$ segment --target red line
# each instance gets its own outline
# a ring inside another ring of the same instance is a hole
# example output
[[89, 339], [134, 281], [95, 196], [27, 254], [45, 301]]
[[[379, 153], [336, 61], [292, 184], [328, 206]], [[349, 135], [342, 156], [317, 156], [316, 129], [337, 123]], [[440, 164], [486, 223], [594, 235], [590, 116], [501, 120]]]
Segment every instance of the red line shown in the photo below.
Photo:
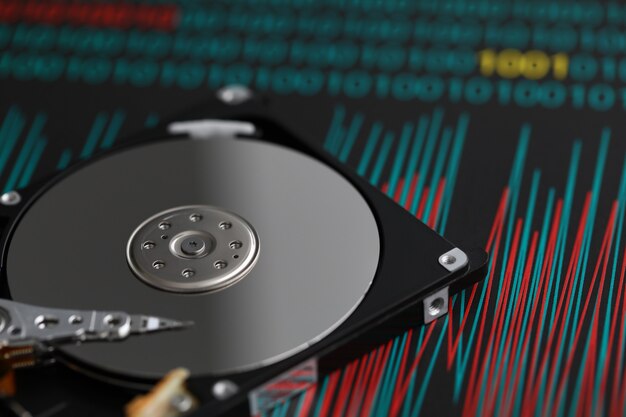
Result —
[[0, 21], [11, 22], [26, 22], [56, 25], [68, 24], [75, 25], [83, 25], [99, 27], [109, 27], [123, 29], [135, 28], [144, 29], [171, 30], [175, 29], [179, 15], [178, 7], [174, 4], [155, 5], [123, 4], [116, 2], [81, 3], [62, 1], [23, 1], [0, 0]]
[[[472, 304], [478, 287], [478, 283], [474, 284], [471, 292], [465, 314], [454, 339], [452, 347], [449, 346], [448, 350], [447, 365], [447, 369], [450, 370], [457, 352], [461, 336], [462, 336], [465, 325], [467, 321]], [[452, 326], [452, 321], [450, 318], [450, 326]], [[450, 314], [453, 312], [450, 310]]]
[[411, 378], [416, 371], [418, 365], [421, 360], [430, 338], [437, 323], [431, 323], [428, 327], [426, 334], [423, 340], [419, 351], [415, 357], [408, 372], [406, 373], [406, 377], [402, 380], [398, 379], [395, 396], [389, 413], [389, 417], [392, 417], [396, 416], [400, 409], [401, 401], [406, 395], [410, 382]]
[[322, 405], [319, 416], [323, 417], [327, 416], [332, 400], [334, 396], [336, 386], [338, 382], [341, 371], [337, 370], [330, 375], [326, 391], [325, 391]]
[[308, 416], [317, 390], [317, 385], [313, 385], [310, 389], [306, 391], [305, 396], [303, 400], [302, 406], [300, 410], [299, 415], [298, 417], [304, 417]]
[[448, 333], [447, 338], [447, 370], [449, 371], [451, 367], [452, 360], [449, 358], [452, 358], [452, 346], [454, 338], [453, 331], [453, 324], [454, 320], [453, 313], [453, 309], [454, 308], [450, 307], [448, 312], [448, 316], [447, 333]]
[[358, 360], [352, 362], [345, 368], [344, 373], [344, 377], [341, 382], [341, 384], [335, 405], [333, 417], [340, 417], [343, 413], [350, 390], [359, 362]]
[[446, 180], [445, 178], [442, 178], [439, 183], [438, 187], [430, 214], [430, 218], [429, 218], [427, 223], [430, 227], [434, 229], [436, 225], [436, 221], [438, 217], [439, 212], [439, 208], [444, 190], [445, 190]]
[[[404, 372], [405, 372], [408, 353], [411, 343], [413, 333], [413, 329], [410, 329], [408, 332], [406, 340], [405, 340], [403, 353], [401, 361], [399, 368], [399, 372], [396, 381], [402, 381], [404, 377]], [[397, 390], [397, 384], [396, 386], [396, 392]]]
[[346, 415], [347, 417], [351, 417], [355, 416], [358, 411], [358, 408], [355, 408], [360, 404], [356, 402], [359, 400], [362, 394], [362, 388], [365, 382], [367, 381], [371, 367], [376, 351], [371, 351], [368, 355], [364, 355], [361, 360], [361, 365], [356, 378], [356, 385], [349, 400]]
[[391, 351], [392, 341], [389, 341], [385, 347], [385, 352], [382, 358], [382, 360], [378, 359], [371, 379], [369, 382], [369, 386], [366, 393], [360, 415], [362, 417], [367, 417], [370, 413], [370, 408], [372, 404], [377, 388], [380, 382], [385, 364], [387, 363], [390, 352]]
[[416, 215], [416, 217], [424, 222], [425, 220], [422, 218], [424, 213], [425, 205], [429, 192], [429, 187], [424, 187], [424, 188], [420, 201]]
[[624, 412], [623, 410], [626, 409], [626, 373], [624, 373], [622, 377], [621, 384], [620, 383], [621, 389], [621, 394], [619, 399], [617, 411], [618, 411], [617, 415]]
[[[557, 202], [550, 231], [546, 253], [543, 264], [538, 287], [538, 291], [534, 298], [533, 306], [531, 312], [528, 322], [525, 324], [528, 330], [525, 336], [522, 348], [522, 358], [526, 355], [538, 306], [540, 305], [544, 306], [546, 301], [547, 288], [551, 272], [556, 244], [556, 240], [560, 223], [562, 208], [562, 201], [560, 198]], [[518, 367], [515, 375], [513, 388], [510, 392], [510, 395], [503, 407], [503, 414], [512, 414], [512, 400], [519, 386], [522, 367]], [[539, 339], [537, 336], [535, 340], [534, 352], [536, 353]], [[539, 317], [537, 330], [541, 326], [543, 317]], [[536, 362], [536, 354], [534, 358]]]
[[413, 177], [410, 184], [408, 193], [407, 198], [405, 202], [404, 207], [406, 210], [410, 210], [411, 204], [413, 200], [415, 193], [416, 187], [419, 177], [420, 176], [416, 173]]
[[394, 201], [398, 203], [400, 200], [404, 186], [405, 180], [404, 178], [401, 178], [398, 183], [393, 196]]
[[[584, 206], [579, 225], [577, 234], [564, 284], [564, 291], [560, 292], [559, 302], [557, 307], [555, 319], [551, 324], [547, 345], [542, 358], [538, 375], [543, 375], [547, 364], [548, 358], [555, 335], [555, 331], [558, 324], [564, 299], [568, 301], [563, 311], [568, 310], [573, 284], [573, 277], [575, 269], [578, 263], [579, 255], [582, 239], [586, 224], [591, 195], [588, 191], [585, 201]], [[529, 407], [525, 409], [526, 415], [530, 415], [531, 411], [536, 409], [539, 390], [541, 384], [537, 382], [534, 383], [534, 389], [531, 397], [527, 394], [531, 387], [532, 377], [527, 380], [527, 384], [524, 397], [530, 399]], [[560, 333], [561, 335], [566, 320], [562, 320]], [[555, 361], [552, 366], [556, 365]]]
[[[491, 329], [487, 345], [491, 348], [499, 345], [499, 341], [501, 337], [504, 317], [504, 307], [508, 302], [510, 291], [512, 275], [519, 246], [522, 224], [522, 219], [518, 219], [516, 223], [510, 255], [505, 273], [503, 284], [504, 292], [503, 296], [498, 301], [494, 319], [495, 325]], [[495, 366], [494, 355], [490, 355], [484, 359], [490, 358], [491, 363], [483, 361], [480, 373], [476, 382], [483, 381], [486, 371], [488, 376], [486, 383], [486, 395], [488, 396], [491, 391], [493, 384], [492, 376], [494, 371], [493, 368]], [[477, 411], [477, 405], [479, 398], [480, 390], [477, 385], [473, 398], [470, 409]]]
[[[623, 297], [621, 311], [622, 312], [620, 329], [618, 338], [619, 344], [616, 351], [618, 355], [616, 361], [614, 368], [611, 399], [610, 415], [617, 415], [619, 408], [617, 408], [619, 378], [623, 361], [624, 351], [625, 350], [623, 345], [624, 339], [624, 322], [626, 318], [626, 297]], [[622, 286], [626, 272], [626, 248], [622, 257], [622, 268], [620, 278], [619, 296], [622, 296]], [[616, 316], [619, 309], [619, 301], [615, 306], [614, 316]], [[609, 359], [609, 356], [607, 356], [607, 363]], [[612, 342], [608, 345], [612, 346]], [[617, 317], [614, 321], [617, 322]]]
[[[501, 225], [505, 210], [508, 197], [508, 188], [505, 188], [501, 197], [492, 226], [486, 247], [486, 251], [490, 252], [497, 231], [501, 229]], [[465, 325], [469, 316], [468, 312], [470, 311], [478, 286], [478, 284], [474, 284], [466, 309], [467, 312], [464, 317], [458, 330], [452, 349], [448, 352], [447, 365], [448, 370], [451, 369], [454, 358], [456, 355], [461, 336], [462, 336]], [[495, 262], [496, 261], [492, 261], [492, 267]]]
[[[518, 300], [514, 308], [514, 313], [510, 328], [515, 330], [513, 336], [510, 331], [505, 340], [505, 352], [510, 352], [506, 375], [504, 390], [502, 390], [502, 394], [506, 396], [508, 392], [510, 379], [514, 363], [513, 360], [517, 352], [517, 347], [522, 325], [522, 318], [530, 284], [530, 278], [533, 268], [537, 246], [538, 232], [534, 231], [531, 243], [528, 259], [527, 257], [525, 272], [522, 281], [522, 295]], [[495, 404], [496, 395], [493, 395], [492, 401], [488, 408], [488, 413], [493, 413], [493, 408]], [[505, 367], [499, 365], [495, 380], [498, 381]]]
[[[599, 313], [599, 305], [598, 301], [602, 297], [611, 244], [613, 236], [614, 226], [617, 209], [617, 201], [615, 201], [612, 208], [609, 220], [604, 235], [599, 255], [596, 264], [592, 280], [588, 290], [585, 302], [576, 330], [574, 339], [569, 351], [568, 358], [558, 386], [558, 393], [554, 404], [556, 413], [564, 391], [565, 382], [570, 372], [582, 328], [587, 312], [593, 291], [599, 272], [601, 263], [603, 261], [601, 277], [598, 287], [598, 293], [596, 296], [596, 312], [594, 322], [594, 327]], [[555, 369], [556, 363], [554, 362], [548, 378], [549, 383], [547, 392], [552, 392], [555, 379]], [[559, 334], [559, 342], [556, 348], [558, 352], [561, 343], [563, 327]], [[546, 411], [547, 403], [544, 406], [544, 412]]]
[[[588, 357], [590, 357], [591, 362], [588, 373], [586, 373], [585, 378], [583, 383], [587, 388], [587, 394], [588, 414], [586, 415], [592, 416], [593, 400], [593, 394], [594, 382], [596, 373], [597, 353], [598, 324], [598, 320], [594, 320], [592, 326], [592, 333], [590, 343], [590, 351]], [[596, 318], [598, 317], [596, 314]], [[607, 258], [608, 260], [608, 253]]]
[[499, 219], [494, 248], [491, 260], [491, 270], [488, 281], [484, 307], [481, 314], [481, 318], [477, 340], [477, 346], [474, 354], [467, 392], [463, 409], [463, 416], [470, 416], [474, 414], [474, 410], [471, 407], [472, 397], [474, 389], [474, 385], [477, 369], [479, 356], [481, 353], [481, 349], [487, 313], [489, 307], [491, 290], [493, 285], [495, 270], [495, 265], [497, 261], [504, 221], [504, 215], [508, 199], [509, 189], [506, 187], [502, 197], [500, 210], [502, 210]]
[[391, 409], [395, 407], [396, 402], [401, 403], [404, 397], [399, 394], [400, 382], [404, 380], [406, 365], [408, 354], [409, 349], [410, 349], [413, 331], [414, 330], [410, 329], [407, 335], [404, 345], [403, 353], [401, 361], [399, 368], [399, 373], [395, 380], [396, 382], [392, 396], [392, 400]]

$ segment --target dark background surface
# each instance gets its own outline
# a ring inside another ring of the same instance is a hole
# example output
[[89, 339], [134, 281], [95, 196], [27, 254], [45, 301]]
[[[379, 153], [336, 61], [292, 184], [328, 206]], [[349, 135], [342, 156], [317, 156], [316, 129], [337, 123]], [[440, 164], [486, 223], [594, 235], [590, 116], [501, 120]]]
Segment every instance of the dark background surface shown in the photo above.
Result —
[[[135, 7], [116, 3], [88, 4], [43, 2], [36, 8], [31, 3], [0, 1], [0, 180], [3, 191], [30, 184], [131, 134], [205, 100], [220, 86], [239, 82], [268, 97], [280, 116], [316, 137], [336, 156], [349, 144], [353, 125], [354, 144], [345, 161], [379, 187], [394, 181], [394, 167], [399, 165], [400, 178], [417, 172], [422, 178], [407, 188], [427, 193], [412, 211], [454, 242], [486, 248], [494, 255], [488, 279], [455, 299], [452, 315], [425, 328], [417, 328], [325, 380], [275, 411], [275, 415], [624, 415], [624, 244], [622, 234], [626, 190], [620, 187], [625, 166], [624, 85], [626, 78], [626, 13], [618, 3], [510, 2], [363, 2], [276, 1], [256, 4], [250, 1], [165, 3]], [[49, 398], [34, 405], [33, 413], [77, 415], [89, 401], [64, 401], [65, 387], [51, 389], [41, 382]], [[429, 158], [426, 145], [412, 171], [408, 160], [421, 127], [433, 150]], [[381, 133], [368, 164], [363, 163], [369, 137], [379, 123]], [[557, 225], [562, 254], [550, 252], [550, 226]], [[569, 219], [554, 220], [558, 200], [563, 198], [562, 213], [572, 211]], [[124, 10], [126, 18], [112, 19], [102, 5]], [[580, 145], [579, 164], [568, 178], [572, 155]], [[491, 72], [485, 48], [500, 54]], [[592, 190], [588, 217], [583, 216], [586, 194]], [[502, 196], [506, 202], [503, 218], [496, 216]], [[488, 241], [494, 224], [499, 243]], [[534, 65], [548, 65], [545, 73], [529, 69]], [[604, 239], [611, 244], [606, 256], [601, 250]], [[542, 51], [548, 63], [528, 52]], [[579, 223], [582, 227], [580, 247], [576, 245]], [[408, 131], [404, 149], [401, 131]], [[441, 187], [441, 199], [431, 188]]]

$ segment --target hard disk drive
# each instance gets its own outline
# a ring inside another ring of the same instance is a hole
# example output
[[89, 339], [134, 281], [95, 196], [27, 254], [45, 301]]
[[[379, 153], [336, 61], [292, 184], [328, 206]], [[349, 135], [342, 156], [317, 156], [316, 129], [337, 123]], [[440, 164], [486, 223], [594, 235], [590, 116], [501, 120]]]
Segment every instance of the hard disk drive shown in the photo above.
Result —
[[[164, 415], [256, 415], [317, 382], [320, 377], [410, 326], [427, 323], [446, 313], [451, 295], [484, 277], [485, 252], [456, 247], [329, 155], [304, 133], [284, 126], [261, 99], [251, 99], [235, 106], [230, 100], [216, 100], [126, 141], [113, 149], [74, 166], [45, 183], [2, 196], [2, 299], [0, 303], [0, 334], [6, 371], [34, 361], [40, 365], [16, 372], [16, 393], [5, 393], [8, 408], [20, 406], [38, 413], [46, 402], [64, 401], [69, 405], [57, 415], [122, 415], [125, 404], [153, 387], [162, 377], [186, 379], [186, 389], [167, 394]], [[291, 381], [290, 390], [272, 389]]]

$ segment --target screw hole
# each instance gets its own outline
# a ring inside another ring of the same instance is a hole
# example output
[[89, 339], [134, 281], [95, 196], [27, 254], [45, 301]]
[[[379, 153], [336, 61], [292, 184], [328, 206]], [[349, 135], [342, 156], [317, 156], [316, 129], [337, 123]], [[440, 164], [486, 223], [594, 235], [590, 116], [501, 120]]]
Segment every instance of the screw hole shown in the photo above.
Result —
[[444, 306], [444, 299], [440, 297], [437, 298], [433, 300], [432, 300], [428, 307], [428, 311], [431, 316], [436, 316], [440, 314], [442, 309]]
[[222, 269], [226, 268], [227, 264], [227, 262], [222, 260], [219, 260], [214, 263], [214, 267], [217, 269]]
[[450, 255], [445, 255], [441, 258], [441, 262], [446, 265], [450, 265], [455, 263], [456, 262], [456, 258], [454, 256]]

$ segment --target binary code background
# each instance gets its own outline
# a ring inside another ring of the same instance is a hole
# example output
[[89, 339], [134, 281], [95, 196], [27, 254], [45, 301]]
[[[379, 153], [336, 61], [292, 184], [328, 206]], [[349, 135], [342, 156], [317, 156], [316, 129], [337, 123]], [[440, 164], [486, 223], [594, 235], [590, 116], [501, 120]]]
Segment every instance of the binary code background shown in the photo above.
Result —
[[[20, 188], [112, 146], [126, 136], [200, 102], [224, 84], [243, 84], [269, 97], [281, 116], [316, 136], [326, 149], [427, 224], [457, 243], [483, 247], [492, 254], [486, 279], [455, 298], [450, 315], [430, 325], [412, 329], [328, 376], [308, 391], [267, 414], [273, 416], [419, 416], [446, 415], [581, 416], [626, 414], [626, 309], [624, 219], [626, 212], [626, 87], [626, 7], [619, 3], [462, 0], [373, 1], [253, 0], [157, 2], [137, 4], [110, 2], [41, 2], [0, 0], [0, 186], [3, 191]], [[51, 394], [33, 408], [34, 415], [81, 415], [85, 402], [61, 402], [65, 387], [45, 387]]]

